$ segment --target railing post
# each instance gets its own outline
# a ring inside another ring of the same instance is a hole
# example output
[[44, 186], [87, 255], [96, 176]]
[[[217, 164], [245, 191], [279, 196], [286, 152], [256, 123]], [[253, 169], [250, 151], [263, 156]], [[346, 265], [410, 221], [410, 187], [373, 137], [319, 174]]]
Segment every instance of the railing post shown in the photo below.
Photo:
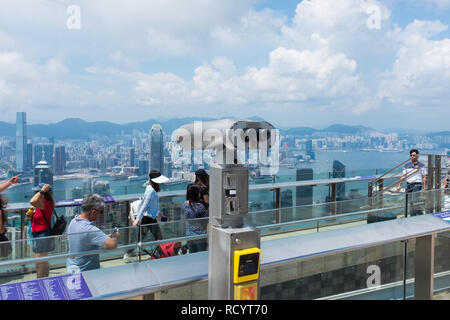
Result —
[[429, 190], [433, 189], [434, 179], [434, 171], [433, 160], [434, 156], [430, 154], [428, 156], [428, 175], [425, 188], [427, 189], [425, 190]]
[[[22, 240], [26, 239], [25, 224], [26, 215], [26, 211], [19, 211], [20, 216], [20, 220], [21, 226], [20, 225], [21, 240]], [[21, 258], [24, 259], [26, 255], [25, 256], [26, 245], [27, 241], [21, 241]]]
[[377, 184], [378, 186], [378, 192], [382, 194], [384, 186], [384, 181], [383, 179], [379, 179]]
[[141, 230], [141, 224], [139, 224], [138, 229], [138, 235], [137, 244], [138, 258], [138, 262], [141, 262], [141, 255], [142, 247]]
[[434, 278], [433, 279], [434, 272], [434, 250], [435, 238], [434, 234], [416, 238], [415, 259], [415, 275], [414, 290], [415, 300], [433, 300]]
[[424, 209], [425, 213], [429, 213], [433, 212], [434, 202], [434, 192], [432, 191], [434, 188], [434, 183], [435, 179], [434, 178], [435, 174], [434, 161], [434, 155], [429, 154], [428, 157], [428, 172], [426, 182], [426, 186], [424, 186], [425, 190], [426, 190], [425, 203], [425, 207]]
[[[379, 208], [383, 207], [384, 201], [383, 202], [384, 197], [383, 192], [384, 184], [384, 180], [382, 179], [380, 179], [378, 183], [377, 203], [376, 202], [377, 208]], [[378, 195], [379, 195], [381, 196], [378, 197]]]
[[368, 184], [368, 196], [369, 198], [372, 197], [373, 193], [373, 183], [371, 180]]
[[406, 300], [406, 289], [407, 271], [407, 246], [408, 240], [403, 240], [405, 241], [402, 241], [404, 245], [403, 262], [403, 300]]
[[127, 224], [126, 222], [127, 230], [127, 243], [128, 245], [131, 241], [131, 231], [129, 227], [130, 227], [130, 201], [126, 201], [126, 216]]
[[437, 212], [441, 211], [441, 161], [441, 156], [436, 154], [435, 159], [435, 208], [435, 212]]
[[275, 188], [275, 198], [276, 196], [275, 203], [277, 212], [276, 219], [276, 223], [280, 223], [281, 221], [281, 189], [279, 188]]
[[337, 183], [332, 183], [331, 186], [331, 199], [333, 203], [331, 212], [330, 213], [331, 215], [335, 215], [337, 212]]

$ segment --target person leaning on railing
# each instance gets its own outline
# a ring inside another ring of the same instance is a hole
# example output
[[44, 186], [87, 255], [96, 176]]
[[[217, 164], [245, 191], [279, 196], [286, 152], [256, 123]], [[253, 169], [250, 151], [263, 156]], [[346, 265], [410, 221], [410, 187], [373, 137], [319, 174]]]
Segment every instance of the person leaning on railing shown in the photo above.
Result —
[[12, 177], [6, 182], [0, 185], [0, 192], [2, 192], [11, 186], [12, 184], [20, 182], [19, 181], [19, 177], [23, 175], [22, 174], [18, 174], [18, 175]]
[[[186, 236], [192, 236], [201, 235], [207, 233], [207, 225], [208, 221], [204, 219], [198, 219], [200, 218], [204, 218], [208, 216], [208, 211], [205, 207], [200, 198], [201, 196], [200, 187], [195, 184], [189, 184], [187, 188], [186, 197], [186, 201], [184, 204], [184, 214], [186, 221]], [[192, 240], [188, 241], [188, 246], [190, 254], [191, 253], [203, 251], [207, 249], [207, 239], [201, 239], [199, 240]]]
[[[426, 184], [427, 174], [427, 170], [424, 164], [418, 161], [419, 155], [419, 151], [416, 149], [410, 149], [410, 155], [411, 161], [405, 164], [397, 189], [397, 191], [400, 191], [402, 183], [406, 178], [406, 193], [415, 193], [421, 191]], [[409, 199], [413, 205], [417, 202], [417, 196], [412, 195]], [[421, 214], [418, 209], [412, 209], [411, 215]]]
[[450, 210], [450, 160], [448, 163], [447, 161], [446, 170], [447, 170], [446, 175], [443, 181], [443, 188], [442, 192], [444, 195], [444, 206], [445, 210]]
[[[41, 183], [37, 187], [33, 188], [35, 195], [31, 198], [30, 203], [36, 209], [32, 217], [31, 229], [32, 233], [32, 248], [35, 258], [47, 256], [49, 252], [54, 250], [55, 246], [55, 239], [51, 237], [53, 235], [50, 229], [51, 225], [50, 224], [53, 211], [55, 207], [55, 202], [52, 195], [52, 190], [50, 185]], [[47, 260], [42, 262], [36, 263], [36, 270], [37, 278], [48, 277], [49, 275], [49, 264]]]
[[[5, 227], [5, 225], [7, 221], [7, 216], [5, 212], [4, 213], [4, 209], [6, 206], [7, 202], [4, 198], [3, 200], [1, 193], [0, 194], [0, 240], [3, 241], [8, 241], [7, 237], [6, 236], [7, 230]], [[0, 185], [0, 192], [2, 192], [8, 188], [13, 184], [18, 182], [21, 175], [22, 174], [20, 174], [11, 178], [6, 182]]]
[[[92, 224], [97, 220], [104, 210], [105, 206], [103, 198], [96, 194], [89, 194], [84, 197], [81, 206], [82, 212], [71, 221], [67, 229], [69, 248], [69, 254], [97, 250], [103, 247], [107, 249], [113, 249], [117, 247], [119, 235], [119, 232], [113, 232], [109, 236]], [[68, 273], [75, 273], [83, 271], [91, 270], [100, 268], [100, 261], [99, 254], [80, 256], [68, 258], [66, 264], [66, 269]]]
[[416, 149], [410, 149], [410, 155], [411, 161], [405, 164], [398, 186], [397, 191], [400, 191], [402, 183], [406, 177], [406, 192], [414, 192], [422, 190], [423, 186], [426, 185], [427, 170], [424, 164], [418, 161], [419, 155], [419, 151]]
[[[7, 221], [7, 217], [4, 211], [4, 207], [6, 207], [6, 205], [7, 201], [3, 199], [1, 193], [0, 196], [0, 234], [4, 235], [7, 231], [5, 227], [6, 221]], [[13, 184], [18, 182], [21, 175], [22, 174], [20, 174], [11, 178], [6, 182], [0, 185], [0, 192], [2, 192], [8, 188]]]

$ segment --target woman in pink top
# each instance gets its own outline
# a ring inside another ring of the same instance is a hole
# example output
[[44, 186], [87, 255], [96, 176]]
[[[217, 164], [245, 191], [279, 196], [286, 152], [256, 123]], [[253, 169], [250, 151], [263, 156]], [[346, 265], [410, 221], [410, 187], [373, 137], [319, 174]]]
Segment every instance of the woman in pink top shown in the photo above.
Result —
[[[51, 218], [55, 205], [55, 203], [52, 196], [50, 184], [39, 184], [39, 191], [30, 199], [30, 204], [36, 208], [34, 215], [33, 213], [31, 228], [32, 228], [33, 242], [33, 252], [35, 253], [34, 257], [40, 257], [47, 256], [49, 251], [54, 250], [55, 245], [54, 238], [48, 238], [52, 236], [50, 229]], [[37, 278], [48, 277], [49, 273], [49, 265], [48, 261], [36, 263], [36, 268]]]

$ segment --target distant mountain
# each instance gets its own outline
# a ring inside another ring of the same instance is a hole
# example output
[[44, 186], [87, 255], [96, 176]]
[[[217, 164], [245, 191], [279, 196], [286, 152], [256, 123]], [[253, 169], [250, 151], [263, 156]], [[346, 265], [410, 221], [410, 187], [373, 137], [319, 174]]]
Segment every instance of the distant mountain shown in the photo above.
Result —
[[450, 135], [450, 131], [441, 131], [443, 132], [438, 132], [428, 133], [427, 136], [431, 137], [442, 136], [449, 137]]
[[351, 126], [340, 124], [335, 124], [323, 129], [316, 129], [309, 127], [298, 127], [281, 130], [283, 134], [288, 135], [295, 135], [299, 136], [306, 135], [313, 135], [316, 133], [321, 133], [321, 134], [325, 133], [346, 134], [361, 134], [369, 132], [376, 132], [376, 130], [374, 129], [362, 126]]
[[351, 126], [340, 124], [336, 124], [323, 129], [317, 131], [324, 132], [329, 132], [347, 134], [357, 134], [369, 132], [373, 131], [374, 132], [377, 130], [370, 128], [362, 126]]
[[304, 135], [312, 135], [315, 130], [316, 129], [314, 129], [310, 127], [297, 127], [295, 128], [291, 128], [283, 130], [280, 130], [286, 135], [295, 135], [299, 136]]
[[[160, 124], [163, 130], [166, 134], [170, 134], [175, 130], [181, 126], [196, 121], [206, 121], [219, 120], [214, 118], [201, 118], [187, 117], [185, 118], [176, 118], [168, 120], [149, 119], [149, 120], [123, 124], [117, 124], [105, 121], [90, 122], [77, 118], [69, 118], [59, 122], [45, 125], [41, 124], [31, 124], [27, 125], [27, 133], [28, 137], [45, 137], [49, 138], [53, 136], [57, 139], [88, 139], [90, 135], [106, 135], [110, 136], [119, 135], [123, 132], [130, 135], [134, 130], [149, 131], [154, 123]], [[15, 124], [8, 123], [0, 121], [0, 136], [7, 136], [11, 137], [15, 136]], [[248, 119], [258, 121], [265, 120], [255, 116]], [[232, 117], [223, 117], [227, 119]]]
[[[234, 117], [210, 118], [206, 118], [184, 117], [186, 118], [160, 119], [152, 119], [124, 124], [116, 124], [111, 122], [103, 121], [90, 122], [76, 118], [69, 118], [59, 122], [45, 125], [41, 124], [32, 124], [27, 126], [28, 137], [54, 137], [57, 139], [87, 139], [92, 135], [107, 135], [109, 136], [120, 135], [121, 133], [130, 134], [135, 130], [144, 131], [149, 131], [153, 124], [160, 124], [164, 132], [169, 135], [175, 130], [181, 126], [196, 121], [210, 121]], [[324, 133], [341, 134], [362, 134], [370, 132], [376, 132], [377, 130], [363, 126], [352, 126], [340, 124], [335, 124], [323, 129], [315, 129], [311, 127], [296, 127], [279, 129], [283, 135], [310, 136], [317, 134], [323, 135]], [[0, 121], [0, 136], [4, 136], [15, 137], [15, 123], [8, 123]], [[428, 133], [427, 135], [431, 137], [440, 136], [450, 136], [450, 131]], [[249, 120], [260, 121], [264, 121], [262, 117], [254, 116], [248, 118]], [[402, 132], [399, 128], [397, 132]], [[276, 124], [272, 123], [277, 129]]]
[[15, 124], [8, 123], [0, 121], [0, 136], [15, 136]]

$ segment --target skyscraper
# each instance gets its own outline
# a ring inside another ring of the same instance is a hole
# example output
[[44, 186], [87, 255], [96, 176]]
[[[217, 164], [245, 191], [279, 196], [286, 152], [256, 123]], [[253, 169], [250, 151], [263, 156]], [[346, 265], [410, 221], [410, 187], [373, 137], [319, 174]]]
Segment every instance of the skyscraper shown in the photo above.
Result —
[[33, 152], [33, 145], [31, 143], [27, 143], [27, 155], [26, 170], [30, 170], [30, 172], [33, 168], [32, 156]]
[[306, 150], [306, 156], [309, 156], [309, 159], [314, 160], [315, 160], [315, 153], [313, 152], [312, 141], [313, 140], [307, 140], [305, 144]]
[[129, 154], [130, 159], [129, 163], [130, 167], [134, 167], [135, 165], [135, 148], [130, 148], [130, 156]]
[[34, 146], [34, 166], [36, 166], [40, 161], [44, 159], [48, 164], [50, 168], [53, 168], [53, 145], [51, 144], [39, 144]]
[[[333, 162], [333, 166], [332, 171], [333, 169], [332, 177], [335, 178], [344, 178], [346, 174], [345, 173], [345, 165], [340, 162], [341, 161], [335, 160]], [[336, 190], [336, 201], [340, 201], [345, 199], [345, 183], [337, 183]]]
[[16, 169], [18, 172], [22, 172], [26, 169], [27, 161], [27, 141], [26, 118], [26, 112], [17, 112], [16, 115]]
[[[313, 202], [313, 186], [304, 186], [296, 187], [296, 207], [303, 206], [297, 210], [296, 218], [300, 218], [305, 219], [312, 218], [312, 207], [310, 206]], [[313, 180], [313, 168], [296, 168], [296, 180], [298, 181]]]
[[148, 173], [148, 171], [149, 161], [145, 159], [140, 159], [138, 163], [139, 171], [138, 171], [140, 176], [149, 174]]
[[44, 160], [42, 159], [34, 169], [34, 186], [36, 186], [40, 183], [42, 183], [49, 184], [53, 186], [53, 174], [50, 169], [48, 163]]
[[55, 164], [54, 168], [55, 174], [62, 174], [65, 172], [66, 160], [65, 147], [63, 146], [59, 146], [55, 148]]
[[161, 172], [163, 171], [163, 162], [164, 156], [163, 149], [163, 132], [161, 126], [158, 124], [153, 124], [150, 133], [150, 158], [151, 156], [150, 163], [150, 170], [157, 170]]

